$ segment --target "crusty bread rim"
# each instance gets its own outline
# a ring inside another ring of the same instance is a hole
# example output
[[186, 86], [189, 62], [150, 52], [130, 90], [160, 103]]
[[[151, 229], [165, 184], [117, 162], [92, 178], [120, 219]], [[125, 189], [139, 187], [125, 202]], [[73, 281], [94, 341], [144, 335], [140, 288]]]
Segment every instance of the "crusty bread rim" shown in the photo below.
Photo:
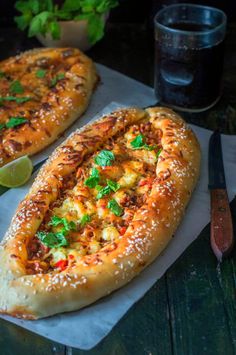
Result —
[[[21, 73], [21, 67], [25, 69], [29, 66], [33, 65], [36, 61], [45, 57], [50, 59], [67, 52], [72, 51], [73, 57], [77, 60], [69, 69], [65, 71], [65, 78], [66, 84], [65, 88], [59, 84], [58, 90], [48, 89], [47, 93], [42, 98], [41, 104], [36, 116], [30, 119], [30, 124], [24, 124], [3, 132], [0, 144], [0, 167], [12, 160], [24, 155], [32, 155], [40, 151], [49, 145], [73, 123], [77, 118], [83, 114], [89, 104], [90, 98], [98, 80], [98, 77], [94, 63], [87, 56], [77, 49], [73, 48], [40, 48], [28, 51], [0, 62], [0, 67], [1, 71], [8, 70], [13, 67], [14, 69], [19, 67], [19, 76]], [[21, 105], [23, 111], [25, 106]], [[60, 60], [63, 62], [63, 56]], [[66, 66], [66, 58], [64, 62]]]
[[[64, 143], [59, 146], [48, 161], [41, 169], [29, 193], [19, 206], [8, 231], [5, 236], [0, 254], [0, 288], [0, 312], [23, 318], [34, 319], [44, 317], [61, 312], [76, 310], [93, 302], [127, 283], [156, 258], [166, 246], [171, 239], [179, 223], [197, 180], [199, 174], [200, 156], [199, 144], [193, 132], [179, 116], [169, 109], [161, 108], [152, 108], [145, 110], [134, 108], [118, 110], [89, 125], [73, 133]], [[50, 203], [57, 198], [63, 177], [74, 172], [83, 161], [87, 154], [95, 151], [109, 138], [120, 132], [124, 127], [139, 121], [148, 117], [154, 126], [162, 130], [162, 145], [163, 149], [156, 167], [156, 177], [150, 195], [145, 203], [136, 213], [125, 234], [116, 245], [112, 243], [95, 254], [86, 256], [72, 268], [68, 268], [59, 274], [55, 271], [46, 274], [26, 275], [25, 264], [27, 258], [26, 243], [36, 232]]]

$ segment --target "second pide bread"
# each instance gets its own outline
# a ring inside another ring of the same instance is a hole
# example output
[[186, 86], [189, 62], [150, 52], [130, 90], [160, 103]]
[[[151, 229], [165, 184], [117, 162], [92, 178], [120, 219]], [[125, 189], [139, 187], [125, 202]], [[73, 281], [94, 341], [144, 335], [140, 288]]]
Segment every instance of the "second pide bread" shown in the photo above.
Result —
[[77, 49], [69, 48], [45, 48], [28, 51], [19, 55], [0, 62], [0, 166], [1, 166], [23, 155], [31, 155], [40, 151], [54, 141], [86, 110], [98, 78], [93, 62], [85, 55]]

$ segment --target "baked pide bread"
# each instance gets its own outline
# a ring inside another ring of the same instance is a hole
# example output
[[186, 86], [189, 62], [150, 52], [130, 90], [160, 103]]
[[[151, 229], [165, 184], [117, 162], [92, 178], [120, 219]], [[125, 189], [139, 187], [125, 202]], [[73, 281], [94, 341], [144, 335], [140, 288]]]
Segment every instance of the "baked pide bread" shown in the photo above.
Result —
[[51, 143], [84, 112], [88, 105], [93, 90], [97, 81], [97, 76], [94, 64], [90, 59], [77, 49], [69, 48], [60, 48], [56, 49], [48, 48], [32, 50], [0, 62], [0, 167], [14, 159], [24, 155], [31, 155], [43, 149]]
[[168, 244], [180, 222], [199, 175], [200, 151], [198, 142], [193, 132], [179, 116], [169, 109], [161, 108], [151, 108], [144, 110], [136, 108], [118, 110], [75, 132], [58, 147], [40, 171], [28, 194], [20, 204], [2, 243], [0, 254], [0, 311], [13, 316], [34, 319], [81, 308], [108, 294], [126, 284], [157, 257]]

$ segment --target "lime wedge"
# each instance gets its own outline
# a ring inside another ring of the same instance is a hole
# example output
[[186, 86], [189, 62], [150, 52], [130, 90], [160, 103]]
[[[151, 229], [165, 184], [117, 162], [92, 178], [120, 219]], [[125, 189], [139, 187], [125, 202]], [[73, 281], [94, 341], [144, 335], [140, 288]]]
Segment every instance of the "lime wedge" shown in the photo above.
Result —
[[27, 182], [29, 179], [32, 173], [33, 167], [31, 160], [27, 156], [23, 156], [7, 164], [0, 168], [0, 185], [11, 188], [20, 186]]

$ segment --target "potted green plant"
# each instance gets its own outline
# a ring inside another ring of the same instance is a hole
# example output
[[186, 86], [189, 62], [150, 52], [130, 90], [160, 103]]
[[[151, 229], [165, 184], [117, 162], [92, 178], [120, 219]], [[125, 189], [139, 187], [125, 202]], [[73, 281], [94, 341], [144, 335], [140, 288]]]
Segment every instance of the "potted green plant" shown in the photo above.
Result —
[[103, 37], [105, 24], [110, 9], [115, 7], [119, 4], [117, 0], [67, 0], [63, 1], [43, 0], [20, 0], [15, 2], [15, 7], [21, 14], [14, 19], [19, 29], [24, 30], [28, 29], [28, 37], [36, 36], [43, 45], [50, 47], [63, 47], [68, 46], [77, 47], [84, 51], [88, 49]]

